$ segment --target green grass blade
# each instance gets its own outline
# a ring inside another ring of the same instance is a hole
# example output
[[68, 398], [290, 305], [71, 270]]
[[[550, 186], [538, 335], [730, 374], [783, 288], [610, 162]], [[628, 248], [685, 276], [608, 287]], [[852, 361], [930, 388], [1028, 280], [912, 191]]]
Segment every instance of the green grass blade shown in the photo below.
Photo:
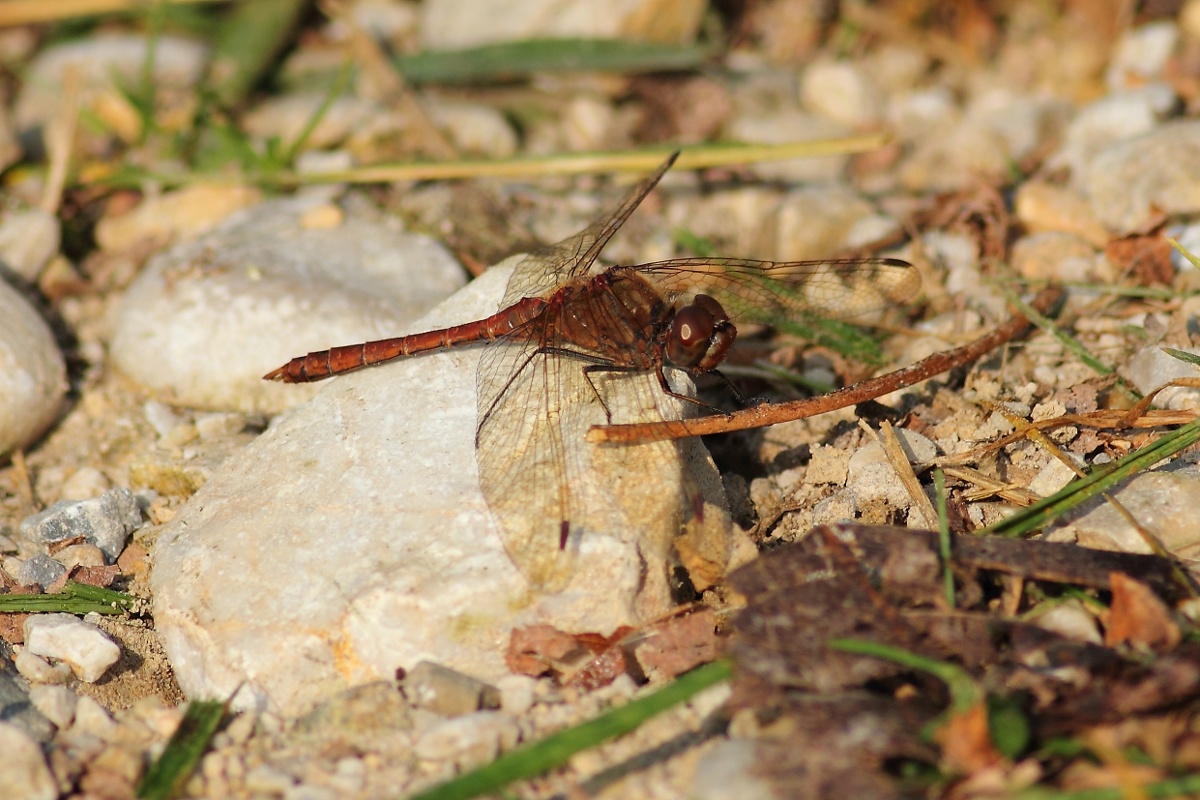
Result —
[[544, 740], [517, 748], [487, 765], [416, 795], [410, 800], [463, 800], [498, 791], [504, 786], [514, 781], [535, 776], [562, 765], [574, 754], [634, 730], [648, 719], [692, 697], [702, 690], [732, 677], [732, 664], [725, 659], [700, 667], [680, 677], [652, 694], [610, 711], [594, 719], [548, 737]]
[[59, 594], [0, 594], [0, 612], [51, 613], [66, 613], [77, 614], [96, 613], [112, 615], [125, 613], [132, 610], [137, 598], [131, 595], [69, 580]]
[[243, 99], [271, 66], [278, 55], [288, 43], [297, 22], [310, 5], [309, 0], [248, 0], [234, 4], [221, 26], [217, 36], [207, 81], [215, 90], [221, 102], [227, 106], [235, 105]]
[[217, 701], [194, 701], [189, 704], [184, 717], [161, 756], [151, 765], [137, 787], [137, 797], [147, 800], [167, 800], [180, 792], [194, 771], [228, 712], [228, 703]]
[[934, 481], [938, 527], [940, 558], [942, 562], [943, 578], [943, 584], [945, 599], [949, 608], [955, 608], [955, 587], [953, 573], [951, 568], [952, 544], [949, 527], [945, 478], [943, 470], [939, 468], [934, 471]]
[[1183, 426], [1148, 445], [1069, 484], [1058, 492], [990, 526], [976, 531], [976, 535], [1020, 536], [1040, 529], [1065, 512], [1111, 489], [1126, 478], [1148, 469], [1160, 461], [1171, 457], [1200, 440], [1200, 418]]
[[[1200, 794], [1200, 775], [1189, 775], [1157, 782], [1139, 785], [1135, 787], [1121, 786], [1075, 790], [1060, 790], [1043, 787], [1032, 787], [1024, 790], [1014, 791], [1006, 796], [1012, 800], [1124, 800], [1131, 797], [1160, 798], [1183, 797], [1194, 797]], [[1129, 793], [1136, 787], [1137, 794]]]
[[440, 83], [446, 84], [491, 83], [510, 81], [537, 72], [597, 71], [627, 73], [686, 70], [701, 66], [713, 51], [694, 46], [679, 46], [611, 39], [541, 39], [488, 45], [452, 51], [428, 51], [395, 57], [394, 64], [411, 84]]

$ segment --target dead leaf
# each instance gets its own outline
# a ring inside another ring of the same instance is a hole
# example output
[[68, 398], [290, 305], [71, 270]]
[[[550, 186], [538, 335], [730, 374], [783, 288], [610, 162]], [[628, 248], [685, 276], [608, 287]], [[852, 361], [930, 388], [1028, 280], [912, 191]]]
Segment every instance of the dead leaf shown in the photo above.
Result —
[[1124, 643], [1139, 645], [1159, 651], [1170, 651], [1179, 644], [1182, 635], [1178, 625], [1174, 622], [1170, 609], [1144, 584], [1122, 573], [1115, 572], [1110, 575], [1112, 602], [1106, 618], [1105, 644], [1111, 647]]

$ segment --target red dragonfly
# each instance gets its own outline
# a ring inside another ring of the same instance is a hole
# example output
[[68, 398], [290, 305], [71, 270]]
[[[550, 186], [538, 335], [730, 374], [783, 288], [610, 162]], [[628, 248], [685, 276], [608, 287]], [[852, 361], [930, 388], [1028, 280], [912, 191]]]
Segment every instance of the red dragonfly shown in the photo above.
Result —
[[[499, 521], [507, 552], [532, 584], [559, 589], [570, 575], [565, 552], [582, 531], [585, 500], [576, 486], [589, 466], [576, 454], [587, 424], [612, 420], [613, 403], [596, 383], [603, 373], [654, 375], [663, 395], [703, 407], [707, 405], [671, 387], [668, 370], [695, 376], [715, 370], [735, 342], [737, 322], [776, 322], [812, 313], [845, 319], [911, 299], [920, 287], [919, 273], [907, 262], [890, 258], [781, 262], [726, 258], [680, 258], [634, 266], [596, 267], [596, 260], [607, 243], [675, 161], [676, 153], [626, 195], [619, 207], [578, 234], [523, 259], [510, 279], [500, 311], [485, 319], [428, 332], [328, 349], [298, 357], [263, 377], [274, 381], [307, 382], [413, 355], [469, 344], [485, 344], [477, 372], [478, 402], [477, 452], [484, 495]], [[642, 400], [636, 410], [640, 422], [664, 418], [659, 402]], [[581, 422], [573, 408], [580, 404], [600, 404], [605, 419]]]

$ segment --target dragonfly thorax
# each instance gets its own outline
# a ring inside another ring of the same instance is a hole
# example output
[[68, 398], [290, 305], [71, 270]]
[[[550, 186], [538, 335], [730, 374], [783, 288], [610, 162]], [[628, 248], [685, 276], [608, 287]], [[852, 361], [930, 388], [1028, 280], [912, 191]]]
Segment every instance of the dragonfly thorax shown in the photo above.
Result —
[[665, 355], [669, 362], [675, 366], [699, 373], [712, 370], [724, 359], [736, 337], [736, 329], [720, 303], [708, 295], [698, 294], [694, 299], [675, 314], [665, 338]]

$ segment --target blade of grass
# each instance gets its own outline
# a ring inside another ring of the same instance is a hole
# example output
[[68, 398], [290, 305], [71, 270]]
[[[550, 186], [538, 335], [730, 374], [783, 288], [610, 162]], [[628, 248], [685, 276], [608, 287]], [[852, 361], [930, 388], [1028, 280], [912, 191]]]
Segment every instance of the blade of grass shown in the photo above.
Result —
[[[163, 173], [125, 167], [93, 176], [93, 184], [119, 188], [140, 188], [148, 179], [167, 187], [199, 182], [223, 185], [254, 183], [275, 187], [337, 183], [383, 183], [387, 182], [481, 178], [532, 178], [546, 176], [623, 172], [643, 173], [653, 170], [676, 148], [669, 145], [634, 150], [569, 154], [490, 160], [464, 160], [449, 162], [401, 162], [368, 166], [330, 173], [298, 173], [282, 171], [259, 174], [219, 172], [207, 173]], [[861, 152], [879, 147], [888, 141], [887, 135], [867, 134], [833, 139], [792, 142], [771, 145], [717, 144], [690, 147], [682, 153], [675, 165], [675, 169], [695, 169]]]
[[[137, 12], [143, 10], [146, 4], [144, 0], [54, 0], [50, 3], [46, 0], [4, 0], [0, 5], [0, 27], [6, 27], [61, 20], [119, 12]], [[157, 2], [175, 4], [224, 2], [222, 0], [159, 0]]]
[[951, 568], [951, 539], [949, 529], [945, 477], [942, 468], [934, 470], [934, 484], [938, 525], [940, 557], [942, 564], [945, 599], [949, 608], [955, 608], [955, 587], [953, 574]]
[[294, 27], [310, 4], [307, 0], [255, 0], [235, 4], [221, 26], [216, 39], [207, 79], [224, 105], [231, 106], [240, 102], [265, 73], [289, 41]]
[[1148, 445], [1069, 484], [1058, 492], [990, 526], [976, 531], [976, 535], [1020, 536], [1044, 527], [1063, 513], [1111, 489], [1126, 478], [1145, 470], [1162, 460], [1173, 456], [1200, 440], [1200, 419], [1183, 426]]
[[[1009, 291], [1005, 286], [997, 284], [1007, 301], [1035, 325], [1058, 340], [1066, 350], [1094, 371], [1103, 376], [1113, 375], [1115, 371], [1090, 353], [1079, 341], [1062, 330], [1053, 320], [1034, 309], [1017, 294]], [[1119, 375], [1116, 377], [1117, 383], [1135, 400], [1140, 398], [1140, 394]]]
[[68, 580], [61, 592], [53, 594], [0, 594], [0, 612], [49, 613], [64, 613], [79, 614], [96, 613], [114, 615], [132, 611], [139, 598], [112, 590]]
[[[1006, 796], [1012, 800], [1124, 800], [1132, 796], [1124, 786], [1073, 790], [1062, 790], [1045, 787], [1035, 787], [1011, 792]], [[1200, 793], [1200, 775], [1189, 775], [1183, 777], [1139, 785], [1140, 796], [1148, 798], [1192, 797]]]
[[181, 791], [210, 745], [213, 737], [229, 711], [228, 701], [192, 701], [188, 706], [183, 719], [160, 757], [152, 763], [137, 787], [137, 797], [147, 800], [167, 800]]
[[424, 51], [394, 58], [395, 66], [411, 84], [432, 83], [454, 84], [507, 82], [537, 72], [599, 71], [625, 73], [688, 70], [702, 65], [715, 51], [695, 46], [680, 46], [614, 39], [540, 39], [488, 45], [451, 51]]
[[416, 795], [410, 800], [463, 800], [498, 791], [504, 786], [514, 781], [535, 776], [562, 765], [574, 754], [634, 730], [648, 719], [692, 697], [702, 690], [730, 678], [732, 674], [732, 664], [725, 659], [699, 667], [651, 694], [610, 711], [596, 718], [532, 744], [522, 746], [504, 755], [487, 765]]

